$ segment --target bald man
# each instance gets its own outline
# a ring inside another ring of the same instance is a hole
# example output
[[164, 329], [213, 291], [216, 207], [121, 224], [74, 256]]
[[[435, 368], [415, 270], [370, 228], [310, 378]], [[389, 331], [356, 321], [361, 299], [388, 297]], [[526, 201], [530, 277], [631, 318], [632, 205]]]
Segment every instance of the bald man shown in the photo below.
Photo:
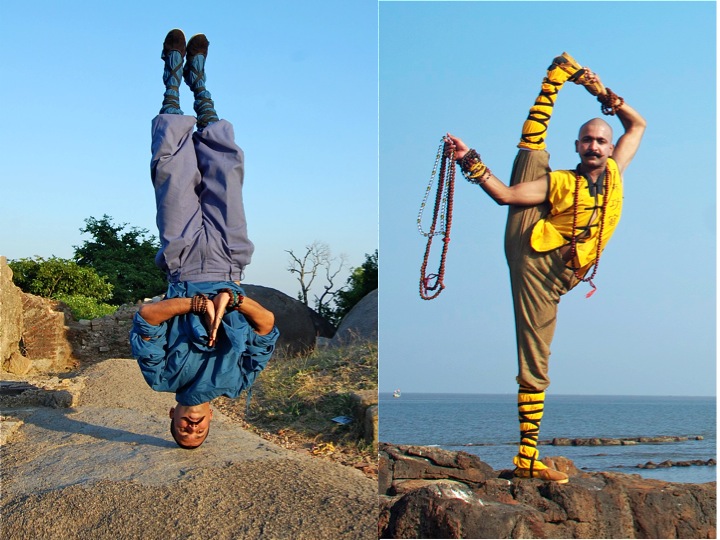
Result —
[[[541, 90], [523, 126], [519, 151], [514, 163], [509, 187], [491, 173], [478, 154], [457, 137], [449, 134], [445, 137], [447, 153], [452, 150], [467, 179], [478, 185], [499, 205], [509, 205], [505, 242], [505, 250], [510, 272], [515, 318], [518, 358], [518, 413], [520, 425], [520, 443], [518, 453], [514, 459], [516, 478], [535, 478], [560, 483], [568, 482], [567, 475], [540, 462], [537, 447], [546, 391], [549, 385], [548, 364], [560, 298], [582, 281], [588, 282], [594, 291], [593, 279], [603, 250], [614, 231], [621, 216], [623, 193], [622, 174], [638, 150], [646, 125], [645, 120], [621, 98], [603, 86], [598, 77], [565, 53], [553, 61], [542, 84]], [[603, 114], [617, 115], [624, 129], [623, 134], [614, 145], [612, 127], [601, 118], [592, 119], [581, 126], [575, 145], [580, 161], [576, 169], [551, 171], [545, 144], [545, 136], [558, 90], [568, 81], [584, 85], [603, 105]]]

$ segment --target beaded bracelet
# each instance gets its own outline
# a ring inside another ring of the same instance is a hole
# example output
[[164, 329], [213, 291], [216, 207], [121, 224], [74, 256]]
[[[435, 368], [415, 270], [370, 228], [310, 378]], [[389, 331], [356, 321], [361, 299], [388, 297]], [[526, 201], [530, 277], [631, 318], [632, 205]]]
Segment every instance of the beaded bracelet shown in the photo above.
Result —
[[230, 300], [226, 308], [227, 309], [233, 309], [237, 310], [244, 300], [244, 296], [240, 294], [229, 288], [225, 288], [218, 291], [218, 294], [224, 292], [230, 294]]
[[603, 95], [598, 95], [597, 99], [601, 104], [601, 110], [603, 114], [608, 115], [615, 115], [620, 108], [624, 104], [624, 100], [622, 97], [618, 96], [608, 88], [606, 88], [606, 93]]
[[465, 177], [468, 181], [481, 187], [490, 177], [492, 173], [488, 167], [482, 162], [478, 153], [474, 149], [470, 149], [460, 161], [462, 172]]
[[482, 186], [492, 176], [492, 172], [486, 165], [484, 172], [479, 176], [471, 177], [473, 176], [466, 176], [466, 179], [470, 182], [479, 186]]
[[475, 149], [470, 149], [459, 161], [460, 166], [464, 175], [466, 175], [472, 170], [474, 166], [478, 164], [482, 164], [480, 156]]
[[205, 314], [207, 311], [207, 306], [206, 304], [207, 296], [199, 293], [192, 297], [191, 304], [191, 312], [195, 314]]

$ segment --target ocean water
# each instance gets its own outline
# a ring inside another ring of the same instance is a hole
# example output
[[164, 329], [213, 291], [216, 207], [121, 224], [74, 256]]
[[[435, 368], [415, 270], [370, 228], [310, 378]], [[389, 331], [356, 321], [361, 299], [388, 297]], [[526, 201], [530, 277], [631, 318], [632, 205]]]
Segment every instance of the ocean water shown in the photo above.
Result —
[[[703, 439], [661, 444], [642, 444], [623, 446], [540, 446], [540, 456], [564, 456], [572, 460], [579, 469], [591, 472], [603, 471], [639, 474], [644, 477], [676, 482], [699, 483], [716, 481], [716, 466], [696, 466], [653, 469], [641, 469], [636, 466], [649, 462], [707, 460], [716, 457], [716, 399], [712, 397], [585, 396], [568, 396], [547, 394], [540, 434], [540, 441], [556, 438], [619, 438], [669, 436], [703, 437]], [[512, 468], [512, 459], [516, 453], [519, 430], [517, 415], [516, 395], [454, 394], [404, 394], [396, 399], [389, 393], [380, 393], [379, 408], [379, 437], [381, 442], [433, 446], [454, 451], [460, 450], [477, 455], [496, 470]]]

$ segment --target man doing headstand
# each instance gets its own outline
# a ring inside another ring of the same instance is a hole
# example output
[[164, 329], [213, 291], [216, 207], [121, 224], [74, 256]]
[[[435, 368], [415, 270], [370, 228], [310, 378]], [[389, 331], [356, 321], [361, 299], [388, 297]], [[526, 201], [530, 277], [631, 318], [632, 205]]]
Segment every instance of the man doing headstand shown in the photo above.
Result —
[[[242, 390], [250, 387], [271, 356], [279, 334], [272, 313], [245, 295], [240, 283], [245, 265], [249, 264], [254, 247], [248, 238], [243, 202], [244, 154], [235, 142], [232, 124], [217, 117], [212, 98], [205, 86], [206, 77], [204, 67], [209, 44], [204, 34], [195, 35], [186, 45], [184, 33], [176, 29], [166, 35], [163, 48], [165, 94], [160, 114], [152, 121], [152, 149], [151, 176], [155, 193], [161, 248], [156, 257], [156, 264], [167, 273], [169, 285], [164, 300], [143, 305], [135, 316], [129, 340], [145, 380], [155, 391], [175, 392], [177, 405], [170, 409], [171, 432], [177, 444], [186, 449], [199, 447], [207, 438], [212, 412], [209, 402], [220, 395], [236, 398]], [[193, 92], [196, 117], [183, 115], [179, 102], [179, 87], [183, 78]]]
[[[505, 250], [510, 272], [515, 318], [519, 370], [518, 411], [520, 426], [519, 452], [514, 459], [516, 477], [541, 479], [562, 483], [569, 481], [567, 475], [540, 462], [537, 446], [545, 398], [545, 389], [549, 386], [548, 363], [560, 297], [582, 281], [592, 282], [602, 251], [615, 230], [621, 214], [623, 194], [622, 174], [638, 150], [646, 125], [645, 120], [630, 106], [604, 86], [596, 75], [584, 69], [565, 53], [553, 61], [542, 84], [541, 90], [523, 126], [519, 152], [514, 163], [509, 187], [497, 179], [481, 160], [479, 155], [458, 138], [448, 134], [445, 139], [447, 152], [453, 151], [467, 179], [480, 186], [500, 205], [510, 205], [505, 238]], [[582, 125], [574, 147], [581, 161], [575, 170], [551, 171], [545, 144], [545, 136], [558, 91], [569, 80], [585, 86], [602, 104], [604, 114], [617, 114], [625, 131], [614, 146], [612, 128], [603, 119], [595, 118]]]

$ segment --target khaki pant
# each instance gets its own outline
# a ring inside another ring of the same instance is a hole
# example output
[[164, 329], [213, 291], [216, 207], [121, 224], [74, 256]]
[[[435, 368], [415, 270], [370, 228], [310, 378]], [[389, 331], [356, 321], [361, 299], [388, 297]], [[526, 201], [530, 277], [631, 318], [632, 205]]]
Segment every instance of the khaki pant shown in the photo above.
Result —
[[[517, 381], [521, 388], [536, 391], [546, 390], [550, 383], [548, 373], [550, 348], [556, 325], [557, 311], [561, 296], [573, 288], [579, 281], [572, 270], [566, 266], [558, 250], [540, 254], [531, 248], [530, 239], [533, 226], [550, 211], [546, 203], [538, 206], [528, 207], [510, 207], [506, 226], [505, 251], [510, 273], [514, 308], [519, 369]], [[514, 162], [511, 178], [511, 185], [534, 180], [550, 172], [548, 152], [541, 150], [520, 150]]]

